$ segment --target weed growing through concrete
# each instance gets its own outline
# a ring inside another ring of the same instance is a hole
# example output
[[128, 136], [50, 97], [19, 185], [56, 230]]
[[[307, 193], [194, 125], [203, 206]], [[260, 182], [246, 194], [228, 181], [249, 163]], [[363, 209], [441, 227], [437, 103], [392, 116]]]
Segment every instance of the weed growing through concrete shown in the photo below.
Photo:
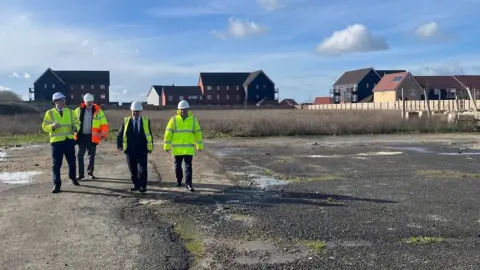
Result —
[[175, 223], [174, 226], [174, 231], [184, 242], [185, 243], [185, 247], [189, 253], [193, 255], [193, 256], [196, 260], [200, 258], [204, 255], [204, 244], [200, 237], [196, 234], [189, 231], [183, 223]]
[[411, 238], [404, 239], [403, 242], [409, 244], [428, 244], [442, 242], [446, 240], [442, 237], [409, 237]]
[[463, 178], [480, 178], [480, 174], [476, 173], [471, 173], [452, 170], [421, 170], [416, 173], [422, 176], [438, 178], [450, 178], [454, 179]]
[[303, 241], [302, 244], [306, 247], [310, 248], [313, 251], [319, 253], [317, 252], [321, 252], [325, 250], [327, 246], [327, 244], [325, 241], [317, 240], [312, 240], [308, 241]]

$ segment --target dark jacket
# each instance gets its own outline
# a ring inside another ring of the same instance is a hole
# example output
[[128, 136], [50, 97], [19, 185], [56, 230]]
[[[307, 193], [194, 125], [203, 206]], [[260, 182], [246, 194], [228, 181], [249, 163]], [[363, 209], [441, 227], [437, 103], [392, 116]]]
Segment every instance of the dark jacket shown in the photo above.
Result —
[[[140, 119], [140, 132], [133, 132], [133, 126], [132, 119], [130, 119], [126, 133], [127, 137], [127, 150], [123, 152], [127, 153], [126, 154], [135, 152], [142, 153], [147, 153], [148, 151], [147, 144], [147, 140], [144, 132], [143, 125], [143, 121], [144, 120]], [[124, 120], [122, 123], [117, 135], [117, 149], [123, 149]], [[151, 128], [150, 119], [148, 119], [149, 133], [152, 134]], [[152, 142], [153, 140], [153, 134], [152, 136]]]
[[[77, 132], [78, 140], [77, 138], [77, 143], [80, 141], [85, 134], [83, 132], [83, 125], [85, 114], [86, 107], [84, 103], [82, 103], [80, 107], [80, 116], [79, 114], [80, 127], [79, 131]], [[91, 121], [92, 121], [91, 125], [93, 125], [93, 116], [98, 109], [99, 111], [99, 109], [98, 105], [94, 104], [94, 105], [92, 108], [92, 116]], [[89, 136], [91, 136], [90, 134]]]

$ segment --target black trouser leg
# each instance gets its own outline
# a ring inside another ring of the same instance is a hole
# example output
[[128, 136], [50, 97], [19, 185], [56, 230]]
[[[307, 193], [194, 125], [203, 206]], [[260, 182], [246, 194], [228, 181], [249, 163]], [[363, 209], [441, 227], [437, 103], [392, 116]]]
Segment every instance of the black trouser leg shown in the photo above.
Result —
[[54, 185], [61, 186], [61, 169], [63, 161], [63, 152], [64, 146], [63, 142], [59, 142], [57, 143], [53, 143], [51, 146], [52, 166], [52, 174]]
[[183, 178], [183, 174], [182, 163], [184, 156], [174, 156], [175, 160], [175, 171], [176, 179], [178, 184], [181, 184]]
[[143, 153], [145, 154], [139, 154], [137, 160], [138, 176], [137, 176], [139, 188], [140, 187], [146, 188], [148, 179], [148, 153]]
[[69, 168], [69, 178], [73, 181], [75, 181], [76, 177], [76, 166], [75, 147], [75, 142], [72, 138], [71, 140], [66, 140], [64, 143], [64, 152], [63, 152], [68, 164]]
[[78, 143], [78, 151], [77, 155], [78, 169], [78, 174], [79, 178], [84, 178], [84, 158], [86, 150], [86, 145], [84, 142], [83, 137], [80, 137]]
[[139, 188], [138, 181], [138, 172], [137, 161], [137, 157], [136, 153], [127, 153], [126, 156], [127, 164], [130, 171], [131, 176], [131, 180], [135, 187], [138, 188]]
[[192, 187], [192, 176], [193, 178], [192, 171], [192, 164], [193, 156], [191, 155], [185, 155], [183, 159], [185, 163], [185, 175], [186, 185]]
[[87, 168], [87, 174], [92, 175], [93, 175], [95, 162], [96, 152], [97, 145], [91, 142], [88, 145], [87, 149], [88, 159], [89, 157]]

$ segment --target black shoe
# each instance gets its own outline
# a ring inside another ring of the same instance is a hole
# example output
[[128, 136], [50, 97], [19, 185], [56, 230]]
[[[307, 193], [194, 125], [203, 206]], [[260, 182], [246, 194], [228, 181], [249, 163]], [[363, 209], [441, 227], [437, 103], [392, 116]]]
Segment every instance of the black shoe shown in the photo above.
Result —
[[54, 185], [53, 190], [52, 188], [51, 193], [59, 193], [60, 191], [60, 186], [58, 185]]
[[78, 180], [76, 181], [81, 181], [85, 178], [82, 176], [81, 178], [80, 176], [76, 178]]
[[177, 185], [178, 187], [182, 186], [182, 183], [178, 181], [177, 180]]
[[131, 191], [139, 191], [139, 188], [138, 187], [134, 187], [129, 190]]
[[186, 188], [188, 190], [191, 192], [194, 192], [195, 191], [193, 187], [189, 185], [187, 185]]
[[140, 187], [139, 190], [139, 192], [144, 193], [146, 192], [146, 188], [144, 187]]
[[88, 177], [91, 179], [96, 179], [96, 177], [92, 174], [94, 173], [88, 173]]
[[73, 184], [76, 186], [79, 186], [80, 185], [77, 179], [71, 179]]

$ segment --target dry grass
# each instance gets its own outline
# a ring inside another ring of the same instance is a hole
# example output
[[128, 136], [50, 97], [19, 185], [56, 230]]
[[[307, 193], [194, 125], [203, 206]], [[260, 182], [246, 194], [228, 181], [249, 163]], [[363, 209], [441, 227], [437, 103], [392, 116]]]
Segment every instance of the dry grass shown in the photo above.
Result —
[[[312, 111], [290, 110], [209, 110], [207, 111], [193, 111], [199, 120], [206, 137], [229, 136], [245, 137], [276, 136], [327, 135], [366, 134], [381, 134], [406, 132], [413, 133], [464, 131], [468, 128], [457, 125], [448, 124], [442, 121], [426, 119], [403, 121], [399, 112], [387, 111]], [[43, 114], [26, 114], [10, 116], [0, 116], [0, 122], [3, 126], [0, 130], [0, 136], [15, 135], [31, 135], [41, 133], [41, 125]], [[152, 120], [152, 128], [157, 135], [162, 134], [170, 117], [175, 114], [175, 111], [145, 111], [144, 114]], [[106, 110], [105, 112], [112, 130], [116, 130], [120, 126], [122, 119], [131, 113], [127, 110]]]

